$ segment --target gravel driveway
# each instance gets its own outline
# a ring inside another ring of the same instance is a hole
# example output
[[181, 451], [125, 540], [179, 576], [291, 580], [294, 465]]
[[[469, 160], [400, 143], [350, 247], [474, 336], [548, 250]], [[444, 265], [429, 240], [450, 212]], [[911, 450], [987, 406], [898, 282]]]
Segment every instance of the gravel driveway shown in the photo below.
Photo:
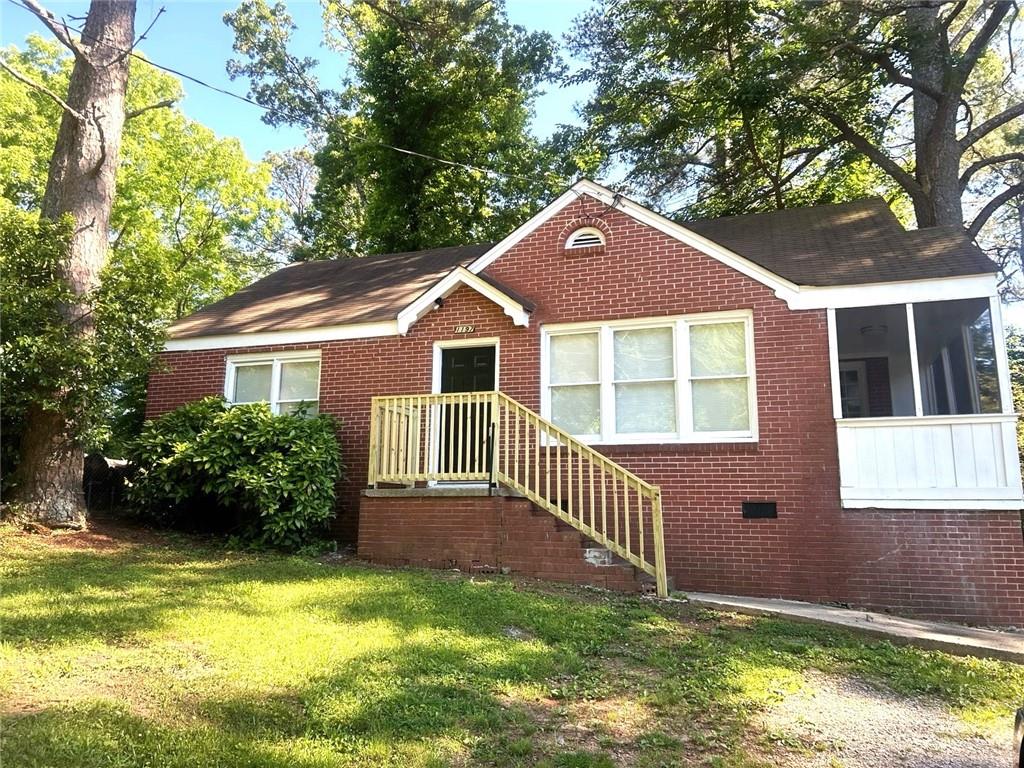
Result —
[[789, 696], [762, 716], [762, 725], [776, 743], [790, 749], [792, 756], [784, 764], [801, 768], [989, 768], [1008, 768], [1013, 765], [1012, 740], [1012, 718], [1008, 720], [1004, 738], [993, 740], [971, 735], [964, 724], [937, 703], [926, 699], [908, 699], [849, 678], [836, 678], [820, 673], [806, 673], [807, 684], [803, 690]]

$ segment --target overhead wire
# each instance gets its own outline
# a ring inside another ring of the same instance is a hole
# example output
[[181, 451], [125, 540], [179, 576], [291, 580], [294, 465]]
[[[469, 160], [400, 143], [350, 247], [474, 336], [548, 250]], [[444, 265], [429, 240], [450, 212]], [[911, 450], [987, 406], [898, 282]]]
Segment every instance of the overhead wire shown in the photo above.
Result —
[[[172, 67], [158, 63], [138, 53], [133, 49], [123, 49], [93, 38], [92, 42], [100, 42], [115, 51], [145, 63], [155, 68], [221, 94], [241, 101], [294, 124], [298, 124], [310, 130], [323, 130], [321, 126], [301, 115], [295, 115], [261, 103], [248, 96], [237, 93], [209, 83], [199, 78]], [[361, 134], [353, 133], [352, 136], [367, 144], [469, 171], [508, 178], [547, 184], [551, 180], [538, 176], [530, 176], [487, 168], [469, 163], [448, 159], [375, 140]], [[36, 16], [35, 10], [17, 0], [7, 0], [12, 4]], [[64, 21], [64, 26], [78, 33], [82, 39], [86, 37], [84, 30]], [[155, 23], [156, 18], [134, 44], [135, 46], [144, 39]], [[165, 11], [162, 7], [156, 17]]]

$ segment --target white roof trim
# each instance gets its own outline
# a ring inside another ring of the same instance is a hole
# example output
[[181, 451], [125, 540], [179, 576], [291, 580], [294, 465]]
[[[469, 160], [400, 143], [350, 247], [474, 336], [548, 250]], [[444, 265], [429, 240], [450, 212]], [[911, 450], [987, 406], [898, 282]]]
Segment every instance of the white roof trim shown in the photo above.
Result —
[[512, 320], [515, 325], [525, 327], [529, 325], [529, 312], [520, 302], [506, 294], [485, 280], [464, 267], [458, 266], [399, 313], [397, 320], [398, 331], [404, 335], [411, 325], [433, 309], [437, 300], [447, 297], [462, 285], [466, 285], [501, 307]]
[[213, 349], [270, 346], [392, 336], [399, 335], [397, 320], [384, 321], [291, 330], [243, 333], [168, 339], [165, 343], [164, 352], [209, 350]]
[[791, 309], [841, 308], [886, 305], [995, 296], [998, 295], [998, 278], [994, 273], [933, 279], [864, 284], [816, 287], [802, 286], [798, 294], [787, 301]]
[[587, 195], [606, 205], [614, 207], [641, 222], [692, 247], [775, 290], [777, 296], [786, 300], [800, 291], [799, 286], [783, 278], [704, 237], [594, 182], [585, 179], [574, 184], [571, 188], [507, 237], [471, 263], [467, 268], [474, 273], [479, 273], [544, 223], [582, 195]]

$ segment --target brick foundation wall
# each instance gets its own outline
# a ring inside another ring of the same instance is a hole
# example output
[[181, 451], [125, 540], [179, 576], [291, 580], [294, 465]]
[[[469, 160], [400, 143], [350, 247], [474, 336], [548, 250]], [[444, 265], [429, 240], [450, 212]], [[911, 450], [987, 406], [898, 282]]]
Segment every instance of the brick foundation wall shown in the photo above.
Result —
[[[824, 310], [791, 311], [769, 288], [672, 239], [586, 197], [567, 207], [491, 265], [487, 272], [536, 304], [529, 328], [516, 328], [500, 309], [466, 287], [459, 290], [402, 336], [322, 343], [321, 409], [342, 419], [339, 436], [348, 473], [340, 492], [336, 534], [355, 542], [359, 527], [360, 490], [365, 487], [370, 396], [431, 391], [433, 342], [456, 338], [455, 325], [475, 325], [471, 338], [500, 338], [499, 388], [529, 407], [539, 409], [540, 328], [542, 324], [748, 309], [753, 312], [759, 435], [757, 444], [604, 446], [600, 450], [663, 489], [668, 568], [677, 588], [815, 600], [836, 600], [929, 616], [1024, 626], [1024, 542], [1018, 512], [885, 512], [840, 509], [836, 431], [832, 414], [826, 319]], [[165, 367], [151, 376], [148, 415], [156, 415], [189, 400], [222, 392], [226, 354], [257, 350], [235, 349], [162, 354]], [[589, 214], [602, 218], [608, 246], [567, 255], [561, 246], [567, 229]], [[775, 500], [778, 519], [745, 520], [739, 508], [744, 500]]]
[[576, 531], [537, 509], [526, 499], [505, 497], [422, 497], [407, 498], [367, 497], [361, 500], [358, 552], [360, 557], [380, 564], [458, 570], [468, 573], [495, 572], [632, 592], [641, 591], [643, 582], [630, 565], [596, 566], [583, 560], [584, 547], [593, 546]]

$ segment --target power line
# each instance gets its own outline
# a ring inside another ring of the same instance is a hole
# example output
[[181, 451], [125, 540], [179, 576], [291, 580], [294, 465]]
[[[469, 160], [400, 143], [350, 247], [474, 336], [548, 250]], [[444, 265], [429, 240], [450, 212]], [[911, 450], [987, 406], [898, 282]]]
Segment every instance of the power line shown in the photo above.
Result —
[[[294, 115], [260, 103], [251, 98], [209, 83], [172, 67], [160, 64], [137, 53], [132, 49], [123, 49], [92, 37], [92, 42], [103, 42], [107, 47], [124, 55], [130, 56], [153, 67], [221, 94], [238, 100], [280, 117], [286, 121], [299, 124], [310, 130], [321, 130], [320, 126], [300, 115]], [[361, 134], [350, 134], [367, 144], [470, 171], [508, 178], [546, 183], [550, 180], [541, 177], [510, 173], [443, 158], [374, 140]], [[35, 15], [32, 9], [17, 0], [7, 0], [12, 4]], [[80, 37], [86, 37], [83, 29], [63, 22], [66, 27], [79, 33]], [[155, 18], [145, 32], [139, 38], [136, 44], [144, 39], [156, 21]], [[156, 18], [166, 10], [162, 6]]]

